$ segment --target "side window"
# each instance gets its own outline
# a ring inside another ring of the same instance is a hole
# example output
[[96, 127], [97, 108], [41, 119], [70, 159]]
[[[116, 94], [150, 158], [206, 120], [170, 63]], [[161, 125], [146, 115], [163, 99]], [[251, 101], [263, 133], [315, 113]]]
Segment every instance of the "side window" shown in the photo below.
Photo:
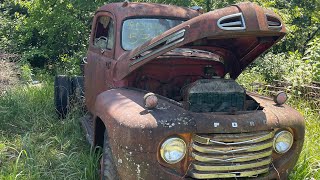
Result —
[[98, 18], [96, 26], [96, 30], [95, 35], [94, 42], [93, 42], [95, 47], [97, 48], [104, 49], [113, 49], [114, 43], [114, 24], [113, 19], [107, 16], [102, 16]]

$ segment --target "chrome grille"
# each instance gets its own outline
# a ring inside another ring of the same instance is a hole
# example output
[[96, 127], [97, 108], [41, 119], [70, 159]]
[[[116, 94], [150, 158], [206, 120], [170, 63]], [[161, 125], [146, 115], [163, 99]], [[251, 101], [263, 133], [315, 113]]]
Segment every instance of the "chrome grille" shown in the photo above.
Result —
[[194, 159], [190, 166], [189, 175], [194, 178], [199, 179], [222, 178], [251, 177], [255, 177], [261, 174], [268, 172], [271, 161], [272, 148], [274, 135], [274, 131], [264, 131], [258, 132], [232, 134], [193, 134], [192, 149], [191, 155]]

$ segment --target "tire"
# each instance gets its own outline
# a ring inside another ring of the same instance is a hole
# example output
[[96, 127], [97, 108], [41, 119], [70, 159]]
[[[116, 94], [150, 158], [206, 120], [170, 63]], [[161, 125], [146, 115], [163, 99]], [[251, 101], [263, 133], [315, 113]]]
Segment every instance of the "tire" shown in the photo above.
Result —
[[54, 100], [56, 111], [59, 117], [59, 118], [63, 119], [67, 117], [66, 116], [70, 108], [70, 104], [71, 88], [71, 82], [69, 77], [63, 75], [59, 75], [55, 77], [54, 86]]
[[81, 107], [84, 107], [85, 100], [84, 99], [84, 77], [82, 76], [73, 76], [75, 77], [71, 77], [72, 91], [71, 90], [72, 98], [73, 102]]
[[106, 133], [105, 131], [104, 136], [103, 153], [100, 173], [100, 176], [102, 180], [119, 180], [118, 173], [117, 175], [116, 167], [114, 162], [112, 152], [109, 143], [109, 139], [107, 135], [107, 131]]

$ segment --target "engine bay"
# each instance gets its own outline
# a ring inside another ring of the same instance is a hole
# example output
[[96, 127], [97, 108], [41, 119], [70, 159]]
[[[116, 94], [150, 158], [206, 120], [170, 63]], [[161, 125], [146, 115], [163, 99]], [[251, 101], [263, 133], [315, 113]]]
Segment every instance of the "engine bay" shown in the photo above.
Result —
[[225, 79], [225, 67], [222, 61], [218, 61], [181, 57], [173, 58], [161, 58], [145, 65], [131, 75], [132, 80], [130, 86], [136, 88], [155, 93], [183, 104], [184, 108], [194, 112], [224, 112], [247, 111], [261, 109], [258, 103], [257, 103], [247, 95], [245, 89], [232, 79]]

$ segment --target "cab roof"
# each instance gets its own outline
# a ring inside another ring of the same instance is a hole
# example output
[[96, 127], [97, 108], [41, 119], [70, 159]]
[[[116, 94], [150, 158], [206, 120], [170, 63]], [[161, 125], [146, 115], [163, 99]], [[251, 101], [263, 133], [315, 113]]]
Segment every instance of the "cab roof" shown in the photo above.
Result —
[[190, 19], [196, 16], [200, 15], [201, 14], [197, 11], [189, 8], [176, 6], [174, 5], [168, 5], [152, 3], [140, 3], [130, 2], [126, 5], [123, 3], [111, 3], [103, 6], [98, 9], [97, 12], [106, 11], [112, 13], [119, 21], [119, 17], [121, 19], [126, 19], [127, 17], [142, 16], [150, 16], [169, 17], [173, 17], [185, 19]]

